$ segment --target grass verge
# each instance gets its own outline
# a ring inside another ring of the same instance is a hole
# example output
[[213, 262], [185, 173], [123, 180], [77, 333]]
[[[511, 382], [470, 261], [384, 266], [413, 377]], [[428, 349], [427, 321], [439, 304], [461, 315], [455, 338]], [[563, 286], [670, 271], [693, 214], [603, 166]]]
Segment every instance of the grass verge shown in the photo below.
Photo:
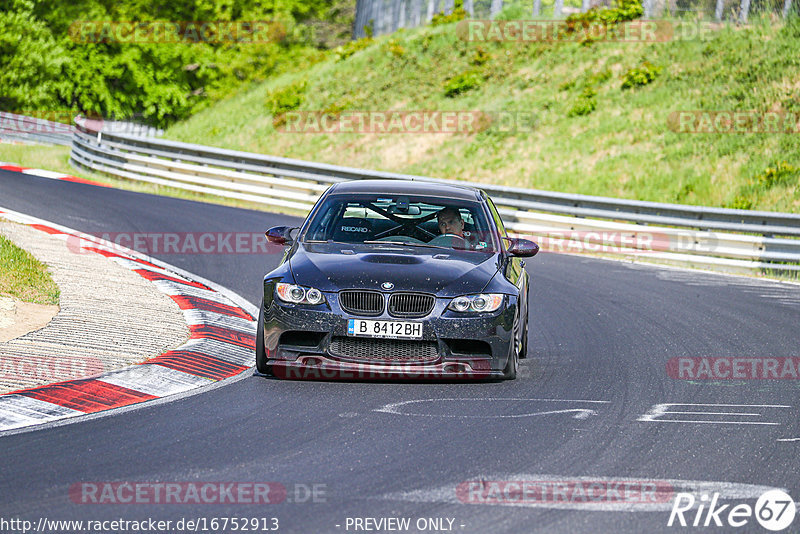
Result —
[[[300, 73], [292, 72], [237, 93], [168, 130], [167, 138], [207, 145], [364, 168], [575, 193], [675, 203], [800, 213], [800, 133], [687, 133], [676, 130], [669, 117], [680, 111], [783, 113], [800, 118], [800, 16], [785, 22], [754, 18], [748, 27], [720, 26], [705, 34], [662, 42], [471, 42], [460, 37], [457, 23], [406, 30], [361, 43], [351, 54], [336, 54]], [[346, 111], [427, 110], [532, 113], [533, 127], [493, 127], [473, 133], [284, 133], [280, 114], [289, 111], [323, 112], [335, 118]]]
[[60, 290], [51, 277], [46, 266], [25, 250], [15, 245], [4, 236], [0, 235], [0, 295], [8, 295], [30, 303], [52, 305], [58, 305], [60, 294]]

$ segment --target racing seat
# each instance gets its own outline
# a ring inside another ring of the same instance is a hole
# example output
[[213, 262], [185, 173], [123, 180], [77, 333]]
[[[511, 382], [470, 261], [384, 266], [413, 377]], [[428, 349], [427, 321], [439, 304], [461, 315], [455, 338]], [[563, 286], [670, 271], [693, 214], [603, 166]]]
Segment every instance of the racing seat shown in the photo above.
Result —
[[369, 219], [359, 218], [342, 218], [335, 226], [332, 238], [335, 241], [351, 243], [359, 243], [373, 239], [374, 233], [372, 223]]

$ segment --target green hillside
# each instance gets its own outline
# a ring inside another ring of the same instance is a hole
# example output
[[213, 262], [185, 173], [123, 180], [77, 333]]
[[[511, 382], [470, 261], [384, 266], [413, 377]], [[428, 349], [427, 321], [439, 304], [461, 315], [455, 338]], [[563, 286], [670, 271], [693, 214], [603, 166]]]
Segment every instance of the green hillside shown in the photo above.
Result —
[[[299, 72], [290, 72], [233, 95], [167, 130], [170, 139], [359, 167], [561, 191], [657, 201], [800, 212], [800, 126], [792, 133], [677, 133], [667, 124], [672, 113], [688, 110], [778, 112], [800, 114], [800, 21], [795, 17], [785, 24], [762, 19], [752, 21], [750, 26], [716, 28], [705, 37], [657, 42], [467, 42], [456, 22], [431, 26], [359, 42], [328, 52], [323, 60]], [[274, 126], [287, 127], [274, 117], [291, 110], [326, 111], [334, 116], [354, 111], [423, 110], [530, 113], [534, 119], [533, 128], [504, 128], [496, 123], [465, 133], [285, 133]]]

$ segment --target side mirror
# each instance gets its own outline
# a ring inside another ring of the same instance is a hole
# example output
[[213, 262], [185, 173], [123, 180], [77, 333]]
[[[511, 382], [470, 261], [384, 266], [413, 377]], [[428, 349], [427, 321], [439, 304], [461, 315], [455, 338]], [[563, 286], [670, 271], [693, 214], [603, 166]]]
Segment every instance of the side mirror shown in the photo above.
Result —
[[293, 242], [291, 235], [291, 231], [297, 229], [297, 227], [279, 226], [271, 228], [264, 233], [269, 243], [280, 245], [285, 245], [290, 246]]
[[518, 257], [531, 257], [537, 254], [539, 250], [539, 246], [534, 242], [529, 240], [518, 238], [513, 238], [509, 240], [508, 254]]

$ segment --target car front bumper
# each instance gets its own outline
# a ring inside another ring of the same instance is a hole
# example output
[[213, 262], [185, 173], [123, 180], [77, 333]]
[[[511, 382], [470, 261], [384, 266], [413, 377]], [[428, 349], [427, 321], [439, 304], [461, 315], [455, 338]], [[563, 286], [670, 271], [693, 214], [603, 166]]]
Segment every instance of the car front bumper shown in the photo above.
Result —
[[[500, 378], [509, 358], [517, 302], [513, 296], [507, 296], [499, 311], [483, 314], [459, 314], [446, 308], [451, 298], [438, 298], [430, 314], [422, 318], [407, 319], [390, 316], [385, 310], [382, 316], [366, 317], [348, 314], [339, 306], [337, 293], [325, 293], [326, 302], [316, 306], [287, 304], [274, 297], [274, 284], [265, 283], [264, 308], [264, 346], [272, 375], [284, 378], [307, 379], [404, 379], [413, 380], [442, 379], [468, 380]], [[362, 319], [418, 322], [422, 324], [422, 338], [418, 340], [390, 340], [347, 336], [348, 319]]]

